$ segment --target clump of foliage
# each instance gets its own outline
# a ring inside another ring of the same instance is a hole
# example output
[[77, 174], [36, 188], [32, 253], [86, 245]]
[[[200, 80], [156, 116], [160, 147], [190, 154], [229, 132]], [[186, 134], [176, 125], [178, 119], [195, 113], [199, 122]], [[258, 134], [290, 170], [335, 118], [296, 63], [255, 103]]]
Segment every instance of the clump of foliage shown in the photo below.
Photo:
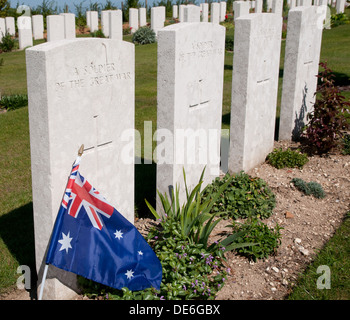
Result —
[[15, 41], [12, 37], [7, 31], [4, 36], [2, 33], [3, 36], [2, 39], [0, 43], [0, 52], [10, 52], [14, 49], [15, 45]]
[[250, 216], [255, 216], [262, 219], [267, 218], [271, 215], [276, 203], [275, 196], [264, 180], [256, 177], [254, 178], [243, 172], [241, 172], [231, 177], [228, 173], [221, 179], [217, 178], [203, 190], [203, 199], [207, 199], [211, 197], [212, 194], [217, 193], [220, 188], [225, 184], [228, 186], [220, 192], [220, 195], [212, 207], [211, 212], [216, 213], [222, 212], [221, 216], [234, 219], [241, 218], [246, 218]]
[[343, 145], [343, 154], [348, 155], [350, 155], [350, 134], [345, 134], [342, 139]]
[[337, 13], [339, 14], [335, 14], [331, 15], [331, 26], [334, 27], [341, 25], [350, 23], [348, 16], [344, 13]]
[[167, 218], [161, 222], [162, 229], [154, 228], [148, 235], [148, 241], [152, 243], [153, 249], [157, 255], [162, 265], [163, 272], [161, 285], [159, 292], [154, 288], [150, 288], [140, 291], [131, 291], [126, 288], [119, 290], [113, 289], [86, 279], [80, 277], [80, 284], [83, 288], [84, 294], [90, 297], [103, 296], [107, 299], [138, 300], [165, 300], [214, 299], [217, 292], [221, 289], [225, 282], [227, 275], [227, 270], [223, 264], [223, 255], [225, 248], [219, 245], [212, 251], [205, 250], [201, 244], [196, 244], [184, 239], [181, 235], [179, 222], [175, 222], [173, 218]]
[[323, 198], [325, 197], [325, 193], [322, 187], [319, 183], [315, 182], [311, 182], [307, 183], [303, 180], [299, 178], [293, 178], [291, 181], [297, 189], [303, 192], [307, 195], [312, 195], [317, 198]]
[[100, 285], [82, 278], [85, 294], [91, 295], [99, 295], [108, 293], [108, 298], [115, 299], [127, 299], [131, 300], [142, 299], [214, 299], [216, 294], [223, 285], [228, 271], [224, 266], [224, 253], [227, 249], [223, 245], [229, 245], [229, 250], [251, 244], [247, 243], [231, 244], [235, 237], [229, 236], [221, 242], [208, 243], [209, 236], [220, 219], [213, 221], [215, 216], [209, 213], [212, 203], [217, 195], [203, 203], [200, 190], [204, 173], [203, 171], [199, 182], [190, 193], [187, 188], [185, 174], [184, 172], [187, 200], [181, 207], [179, 200], [179, 188], [172, 192], [171, 202], [167, 195], [161, 195], [158, 191], [163, 207], [163, 214], [159, 213], [146, 201], [153, 215], [157, 218], [159, 225], [152, 228], [148, 234], [148, 241], [157, 255], [162, 265], [163, 274], [160, 291], [151, 288], [137, 292], [133, 292], [125, 288], [121, 290], [114, 290]]
[[91, 35], [92, 37], [105, 38], [105, 36], [102, 30], [98, 30], [91, 33]]
[[307, 115], [309, 122], [306, 127], [306, 129], [302, 136], [313, 152], [321, 154], [326, 153], [336, 146], [341, 135], [341, 131], [348, 126], [348, 123], [345, 114], [349, 112], [350, 102], [345, 101], [345, 97], [340, 94], [340, 90], [334, 85], [334, 76], [326, 63], [320, 63], [320, 66], [324, 69], [319, 76], [320, 82], [316, 93], [319, 94], [314, 105], [314, 110]]
[[1, 97], [0, 102], [0, 108], [4, 108], [8, 110], [8, 111], [17, 109], [28, 105], [28, 98], [26, 94], [17, 94], [13, 95], [5, 95]]
[[281, 228], [277, 222], [275, 228], [270, 228], [260, 220], [256, 218], [249, 218], [246, 222], [242, 223], [238, 223], [236, 222], [232, 225], [234, 232], [242, 232], [241, 236], [235, 239], [236, 240], [232, 243], [237, 245], [241, 243], [244, 243], [248, 242], [253, 244], [252, 245], [243, 247], [237, 249], [237, 253], [247, 257], [248, 258], [254, 260], [266, 258], [271, 255], [275, 254], [276, 250], [281, 243], [281, 235], [280, 230], [284, 228]]
[[141, 45], [155, 43], [156, 41], [156, 36], [155, 32], [151, 29], [149, 27], [145, 26], [140, 28], [133, 34], [132, 41], [133, 43], [137, 43]]
[[[169, 219], [173, 219], [177, 223], [179, 223], [179, 230], [182, 238], [203, 246], [207, 250], [212, 251], [214, 244], [209, 246], [208, 241], [211, 233], [222, 218], [217, 218], [222, 212], [217, 211], [213, 213], [212, 209], [217, 203], [222, 194], [231, 183], [232, 177], [228, 176], [225, 182], [220, 185], [217, 189], [211, 191], [210, 195], [204, 196], [205, 189], [201, 192], [201, 187], [205, 170], [203, 170], [198, 184], [193, 189], [190, 193], [187, 187], [185, 171], [183, 172], [187, 199], [183, 205], [180, 205], [179, 190], [176, 186], [176, 192], [172, 191], [172, 201], [170, 201], [167, 195], [163, 195], [158, 192], [159, 197], [161, 201], [164, 215]], [[161, 219], [162, 214], [157, 213], [155, 209], [147, 201], [145, 202], [156, 219]], [[225, 239], [225, 245], [230, 245], [229, 239]]]
[[288, 149], [283, 151], [282, 148], [278, 148], [280, 149], [276, 149], [267, 156], [267, 160], [269, 164], [278, 169], [285, 168], [285, 167], [292, 168], [301, 168], [309, 161], [307, 155], [300, 153], [299, 150], [295, 151], [294, 151], [289, 148]]
[[228, 34], [227, 36], [226, 34], [225, 41], [225, 50], [229, 51], [233, 51], [234, 47], [234, 35], [232, 34]]

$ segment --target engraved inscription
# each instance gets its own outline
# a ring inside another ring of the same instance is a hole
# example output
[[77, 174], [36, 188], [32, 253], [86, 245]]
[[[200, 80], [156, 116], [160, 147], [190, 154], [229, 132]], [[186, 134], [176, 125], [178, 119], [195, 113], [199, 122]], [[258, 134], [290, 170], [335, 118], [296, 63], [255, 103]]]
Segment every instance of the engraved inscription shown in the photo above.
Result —
[[118, 69], [115, 63], [103, 63], [99, 64], [92, 62], [88, 65], [74, 66], [71, 70], [69, 78], [62, 81], [57, 81], [55, 84], [56, 90], [67, 89], [72, 89], [87, 88], [112, 84], [113, 82], [132, 79], [131, 71], [125, 70], [118, 70]]
[[258, 80], [257, 83], [260, 84], [267, 82], [271, 79], [269, 78], [265, 78], [267, 79]]
[[224, 52], [222, 48], [215, 48], [213, 41], [196, 41], [191, 43], [191, 45], [192, 49], [188, 51], [180, 52], [178, 58], [180, 62], [187, 62], [193, 59], [198, 59], [205, 58], [209, 57], [214, 58], [215, 55], [220, 55]]

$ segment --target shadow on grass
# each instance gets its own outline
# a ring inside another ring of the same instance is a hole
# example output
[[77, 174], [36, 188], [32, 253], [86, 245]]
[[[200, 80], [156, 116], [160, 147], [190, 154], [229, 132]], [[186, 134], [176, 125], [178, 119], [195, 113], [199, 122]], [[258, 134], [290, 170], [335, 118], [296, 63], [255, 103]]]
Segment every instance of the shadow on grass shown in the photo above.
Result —
[[31, 288], [35, 288], [37, 280], [37, 277], [35, 263], [34, 229], [33, 214], [33, 204], [31, 202], [0, 217], [0, 236], [13, 257], [18, 261], [19, 265], [25, 265], [29, 267], [31, 271]]
[[[276, 116], [275, 123], [275, 133], [274, 137], [275, 141], [278, 141], [279, 131], [280, 116]], [[222, 124], [230, 125], [230, 113], [229, 113], [222, 115]]]
[[145, 198], [155, 209], [156, 203], [156, 163], [152, 162], [151, 164], [144, 164], [144, 159], [141, 159], [141, 164], [135, 164], [135, 209], [136, 213], [139, 218], [153, 218], [152, 214], [145, 203]]

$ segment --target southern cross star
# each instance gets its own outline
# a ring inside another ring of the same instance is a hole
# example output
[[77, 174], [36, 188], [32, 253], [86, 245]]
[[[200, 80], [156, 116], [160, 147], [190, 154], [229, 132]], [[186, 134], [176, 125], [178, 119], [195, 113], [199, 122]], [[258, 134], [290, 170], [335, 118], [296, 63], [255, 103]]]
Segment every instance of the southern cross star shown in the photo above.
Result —
[[70, 238], [70, 231], [66, 236], [62, 231], [62, 239], [57, 241], [61, 244], [61, 247], [59, 251], [66, 250], [66, 253], [68, 253], [68, 250], [73, 247], [71, 245], [71, 240], [74, 238]]
[[120, 231], [122, 230], [116, 230], [115, 234], [114, 232], [115, 238], [118, 238], [119, 240], [124, 237], [122, 235], [124, 234]]
[[127, 276], [127, 279], [130, 279], [135, 276], [132, 274], [135, 272], [131, 270], [126, 270], [128, 271], [124, 274]]

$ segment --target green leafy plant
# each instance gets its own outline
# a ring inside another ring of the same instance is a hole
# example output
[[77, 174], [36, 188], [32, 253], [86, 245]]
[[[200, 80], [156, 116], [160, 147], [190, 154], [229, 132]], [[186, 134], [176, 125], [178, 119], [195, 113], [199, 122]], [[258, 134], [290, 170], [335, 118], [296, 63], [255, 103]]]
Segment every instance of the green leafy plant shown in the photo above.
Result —
[[307, 155], [305, 154], [300, 153], [299, 150], [295, 151], [294, 151], [289, 148], [286, 150], [282, 150], [282, 148], [277, 148], [279, 149], [276, 149], [267, 156], [267, 162], [271, 165], [278, 169], [285, 168], [285, 167], [292, 168], [301, 168], [309, 161]]
[[276, 250], [281, 243], [281, 235], [280, 230], [284, 228], [281, 228], [277, 222], [275, 228], [270, 228], [260, 220], [254, 217], [255, 218], [248, 218], [246, 222], [242, 223], [238, 223], [236, 222], [232, 225], [234, 232], [238, 233], [242, 231], [242, 235], [238, 237], [234, 240], [232, 244], [235, 245], [242, 243], [253, 243], [249, 246], [244, 246], [237, 249], [237, 253], [245, 256], [255, 261], [258, 259], [266, 258], [276, 252]]
[[3, 36], [1, 41], [0, 44], [0, 52], [10, 52], [14, 49], [15, 45], [15, 41], [12, 37], [7, 31], [4, 36], [4, 34], [0, 34], [0, 36]]
[[225, 50], [229, 51], [233, 51], [234, 47], [234, 35], [232, 34], [228, 34], [227, 36], [226, 34], [225, 41]]
[[320, 95], [316, 100], [313, 111], [307, 115], [309, 122], [306, 127], [306, 131], [302, 133], [302, 137], [305, 138], [305, 142], [310, 148], [312, 152], [321, 154], [326, 153], [336, 146], [341, 135], [341, 131], [345, 128], [349, 126], [345, 114], [349, 112], [350, 102], [346, 101], [345, 97], [340, 94], [340, 90], [334, 85], [334, 76], [331, 70], [328, 68], [326, 63], [320, 63], [320, 66], [324, 69], [319, 76], [320, 82], [316, 93]]
[[[268, 218], [272, 213], [272, 211], [276, 205], [275, 196], [264, 180], [259, 178], [254, 178], [243, 172], [241, 172], [231, 177], [228, 173], [221, 179], [217, 178], [203, 190], [202, 196], [203, 200], [210, 198], [212, 194], [220, 193], [220, 196], [216, 198], [215, 202], [212, 207], [211, 212], [219, 214], [224, 217], [236, 219], [239, 218], [246, 218], [249, 216], [256, 216], [260, 218]], [[227, 186], [222, 189], [223, 185]]]
[[133, 34], [132, 41], [133, 43], [137, 43], [141, 45], [153, 43], [157, 42], [156, 41], [156, 37], [155, 32], [151, 29], [149, 27], [145, 26], [140, 28]]
[[307, 195], [312, 195], [317, 198], [323, 198], [325, 197], [325, 193], [322, 187], [319, 183], [311, 181], [312, 182], [307, 183], [303, 180], [299, 178], [293, 178], [291, 181], [297, 189], [303, 192]]
[[91, 35], [92, 37], [105, 38], [105, 36], [102, 30], [98, 30], [91, 33]]
[[[163, 211], [165, 216], [170, 218], [179, 223], [179, 231], [183, 239], [188, 239], [195, 243], [201, 244], [206, 248], [207, 248], [209, 236], [221, 218], [214, 220], [216, 213], [210, 213], [213, 206], [230, 181], [229, 180], [220, 187], [217, 192], [211, 194], [211, 197], [207, 197], [203, 199], [200, 189], [203, 181], [204, 169], [198, 183], [190, 193], [187, 187], [185, 172], [183, 170], [187, 201], [184, 204], [180, 205], [179, 189], [178, 185], [172, 192], [171, 200], [169, 199], [167, 194], [162, 195], [159, 191], [157, 191], [162, 204]], [[162, 214], [157, 213], [147, 200], [145, 200], [148, 207], [156, 219], [161, 219]]]
[[28, 99], [27, 95], [23, 94], [16, 94], [14, 95], [5, 95], [1, 97], [0, 103], [0, 107], [2, 107], [8, 110], [8, 111], [17, 109], [28, 105]]
[[350, 22], [348, 16], [344, 13], [337, 13], [339, 14], [335, 14], [331, 15], [331, 26], [334, 27], [345, 24], [348, 24]]

